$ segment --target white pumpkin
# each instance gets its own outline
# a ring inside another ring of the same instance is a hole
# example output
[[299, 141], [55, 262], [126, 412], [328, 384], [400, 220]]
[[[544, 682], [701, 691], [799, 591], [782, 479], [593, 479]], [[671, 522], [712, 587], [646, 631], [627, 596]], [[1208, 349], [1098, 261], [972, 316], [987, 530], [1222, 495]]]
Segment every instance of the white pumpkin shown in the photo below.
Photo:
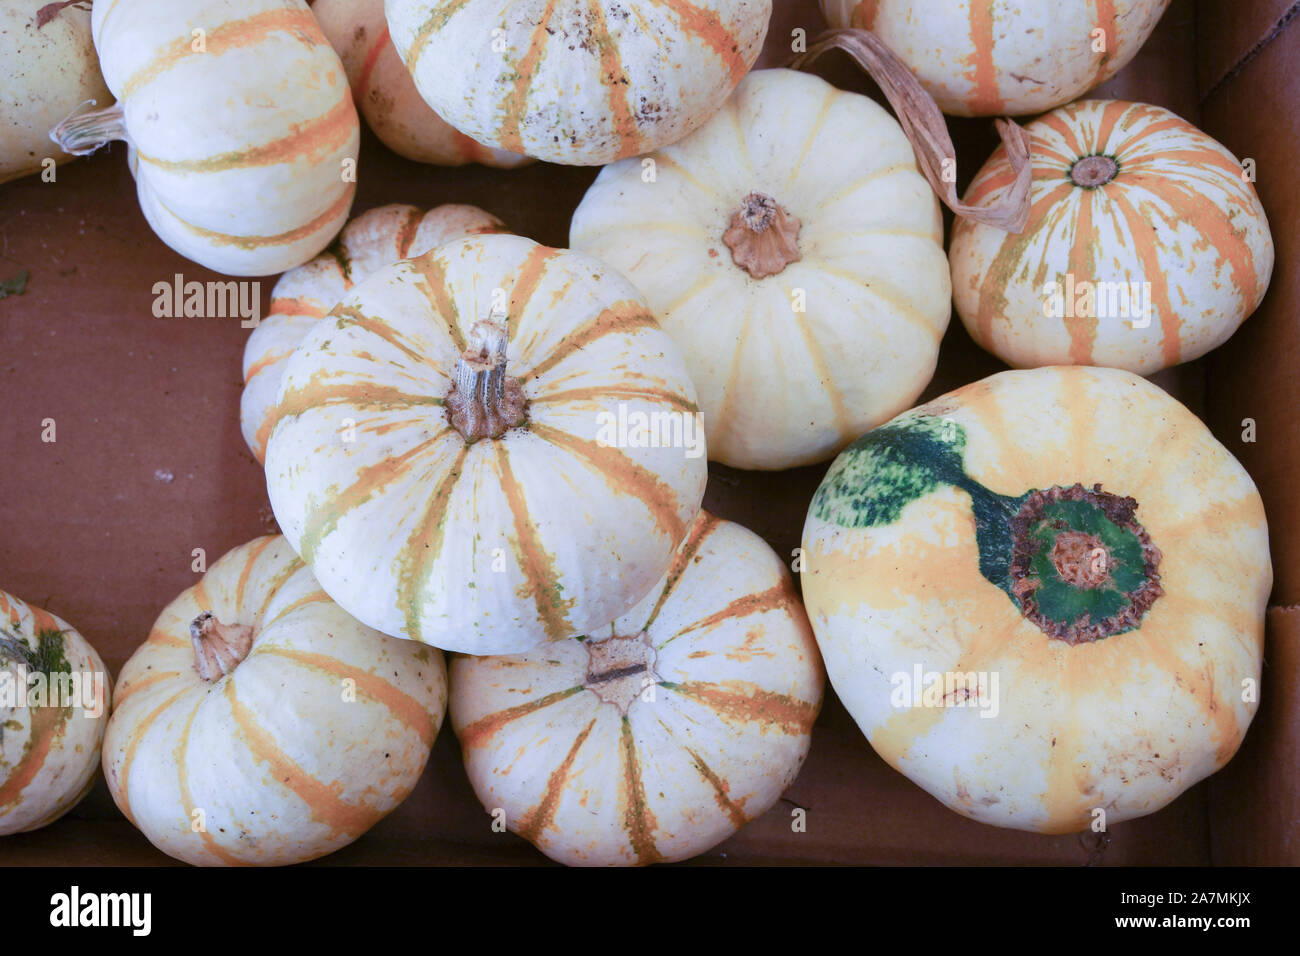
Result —
[[43, 170], [43, 161], [50, 157], [60, 164], [70, 157], [51, 142], [48, 130], [88, 99], [105, 108], [113, 101], [101, 74], [92, 39], [89, 7], [19, 0], [0, 0], [0, 182]]
[[384, 0], [313, 0], [312, 11], [343, 63], [356, 104], [371, 129], [386, 146], [405, 158], [421, 162], [452, 166], [473, 162], [500, 168], [514, 168], [532, 162], [529, 157], [481, 145], [442, 120], [424, 101], [393, 46], [385, 17]]
[[314, 859], [354, 841], [402, 801], [420, 778], [441, 724], [446, 702], [445, 665], [438, 650], [380, 635], [351, 618], [330, 600], [281, 536], [258, 538], [220, 557], [198, 583], [181, 594], [160, 615], [149, 636], [122, 668], [104, 743], [104, 772], [117, 806], [161, 851], [195, 865], [283, 865]]
[[0, 590], [0, 836], [34, 830], [54, 822], [83, 799], [96, 782], [101, 744], [107, 722], [111, 685], [106, 668], [95, 650], [79, 633], [59, 617]]
[[637, 603], [662, 576], [700, 506], [708, 468], [693, 388], [679, 354], [630, 284], [602, 262], [505, 234], [458, 239], [376, 272], [309, 332], [286, 366], [266, 458], [269, 498], [281, 528], [332, 597], [353, 615], [380, 631], [471, 653], [510, 653], [605, 626]]
[[259, 323], [246, 344], [243, 361], [244, 389], [241, 396], [240, 419], [244, 439], [259, 462], [264, 461], [266, 443], [274, 422], [273, 413], [286, 361], [311, 328], [344, 298], [345, 294], [383, 265], [422, 254], [444, 242], [468, 235], [502, 231], [506, 228], [497, 218], [473, 205], [444, 204], [426, 212], [409, 205], [393, 204], [374, 208], [352, 219], [325, 253], [281, 276], [272, 291], [268, 317]]
[[[1025, 127], [1032, 141], [1033, 179], [1029, 222], [1018, 236], [961, 218], [954, 224], [949, 256], [957, 311], [975, 341], [1015, 367], [1085, 363], [1118, 367], [1144, 375], [1199, 357], [1227, 340], [1260, 303], [1268, 287], [1274, 263], [1274, 248], [1265, 211], [1241, 164], [1225, 147], [1170, 111], [1149, 104], [1083, 99], [1039, 118]], [[1013, 179], [1003, 149], [998, 149], [975, 177], [965, 196], [971, 206], [996, 204]]]
[[479, 143], [557, 163], [592, 165], [644, 153], [679, 139], [709, 118], [744, 76], [760, 52], [771, 12], [771, 0], [696, 0], [630, 4], [617, 0], [593, 0], [589, 3], [471, 0], [386, 0], [386, 11], [393, 42], [422, 96], [442, 118]]
[[945, 113], [964, 116], [1021, 115], [1046, 111], [1075, 99], [1114, 75], [1132, 60], [1158, 22], [1170, 0], [820, 0], [831, 27], [873, 30], [912, 71]]
[[[913, 148], [893, 117], [867, 97], [838, 90], [815, 76], [788, 70], [762, 70], [748, 76], [719, 113], [692, 136], [641, 159], [627, 159], [603, 169], [572, 218], [571, 246], [602, 258], [627, 275], [646, 297], [654, 314], [681, 347], [700, 397], [711, 459], [739, 468], [780, 469], [824, 461], [863, 432], [911, 405], [932, 376], [952, 302], [939, 201], [917, 168]], [[844, 147], [850, 143], [870, 143], [869, 149]]]
[[451, 715], [472, 785], [485, 808], [504, 811], [505, 824], [559, 862], [582, 865], [626, 865], [676, 861], [702, 853], [772, 807], [796, 776], [810, 746], [810, 733], [821, 703], [825, 678], [809, 625], [782, 561], [761, 538], [740, 526], [701, 512], [663, 580], [634, 608], [606, 629], [581, 639], [552, 642], [519, 657], [456, 657], [451, 666]]
[[212, 0], [102, 0], [93, 7], [94, 39], [106, 82], [119, 101], [113, 108], [69, 117], [51, 133], [62, 147], [75, 154], [89, 153], [112, 140], [125, 140], [142, 210], [155, 233], [177, 252], [208, 268], [231, 275], [270, 275], [303, 263], [324, 248], [345, 222], [354, 194], [360, 128], [343, 68], [303, 0], [240, 0], [238, 5]]

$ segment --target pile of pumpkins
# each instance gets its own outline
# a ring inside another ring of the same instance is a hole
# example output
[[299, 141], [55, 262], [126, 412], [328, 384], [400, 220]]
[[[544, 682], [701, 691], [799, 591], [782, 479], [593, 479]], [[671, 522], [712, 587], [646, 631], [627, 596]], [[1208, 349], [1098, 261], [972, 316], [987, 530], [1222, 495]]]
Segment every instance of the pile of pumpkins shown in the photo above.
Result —
[[[1028, 226], [1018, 235], [958, 218], [945, 253], [941, 208], [899, 123], [873, 100], [788, 68], [750, 71], [767, 32], [770, 0], [578, 7], [482, 0], [96, 0], [88, 17], [78, 4], [0, 3], [23, 76], [59, 75], [5, 133], [0, 176], [25, 175], [50, 134], [68, 156], [124, 139], [141, 207], [159, 238], [193, 261], [233, 276], [279, 274], [269, 316], [248, 338], [240, 416], [283, 533], [237, 547], [170, 604], [124, 666], [110, 708], [11, 707], [0, 738], [0, 834], [48, 825], [81, 797], [100, 757], [118, 807], [159, 849], [194, 864], [288, 864], [332, 852], [363, 834], [415, 787], [447, 711], [482, 805], [549, 856], [569, 864], [647, 864], [700, 854], [765, 812], [794, 779], [809, 749], [826, 676], [879, 755], [958, 813], [992, 825], [1059, 834], [1154, 812], [1232, 758], [1257, 708], [1264, 610], [1271, 584], [1267, 524], [1248, 474], [1187, 409], [1142, 377], [1219, 346], [1257, 308], [1273, 259], [1265, 214], [1241, 166], [1223, 146], [1164, 108], [1078, 97], [1130, 61], [1168, 1], [822, 0], [829, 23], [874, 31], [950, 114], [1044, 114], [1028, 124], [1033, 168]], [[482, 209], [384, 205], [349, 220], [361, 113], [379, 137], [400, 154], [426, 163], [605, 165], [573, 215], [569, 250], [543, 248]], [[741, 469], [785, 469], [835, 459], [811, 504], [795, 571], [754, 533], [702, 510], [708, 459]], [[94, 674], [104, 705], [109, 681], [101, 660], [68, 623], [0, 591], [0, 655], [9, 671]], [[953, 304], [977, 343], [1015, 367], [920, 406]], [[1133, 322], [1107, 317], [1072, 291], [1121, 284], [1151, 290]], [[994, 204], [1016, 178], [1001, 148], [971, 182], [965, 201]], [[899, 697], [899, 675], [949, 675]], [[1046, 284], [1066, 283], [1066, 309], [1045, 309]]]

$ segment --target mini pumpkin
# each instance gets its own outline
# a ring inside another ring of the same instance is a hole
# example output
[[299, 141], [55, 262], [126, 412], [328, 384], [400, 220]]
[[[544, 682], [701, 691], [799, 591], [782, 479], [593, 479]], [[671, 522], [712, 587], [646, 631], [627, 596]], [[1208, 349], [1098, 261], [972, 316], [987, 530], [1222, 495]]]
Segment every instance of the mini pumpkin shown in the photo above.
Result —
[[1045, 111], [1072, 101], [1115, 74], [1133, 59], [1158, 22], [1170, 0], [951, 0], [937, 4], [932, 0], [820, 0], [823, 11], [832, 27], [865, 29], [875, 32], [912, 70], [945, 113], [964, 116], [1021, 115]]
[[467, 235], [503, 231], [505, 227], [497, 218], [473, 205], [444, 204], [426, 212], [410, 205], [392, 204], [371, 209], [350, 221], [327, 251], [308, 262], [283, 274], [272, 290], [268, 317], [252, 332], [244, 350], [243, 369], [245, 387], [241, 397], [240, 424], [245, 441], [259, 462], [264, 461], [266, 444], [273, 422], [273, 412], [285, 363], [307, 332], [353, 288], [380, 267], [404, 258], [418, 256], [444, 242]]
[[[1196, 358], [1223, 343], [1258, 306], [1268, 286], [1275, 255], [1266, 215], [1242, 166], [1225, 147], [1166, 109], [1138, 103], [1096, 100], [1075, 102], [1026, 126], [1032, 140], [1033, 181], [1029, 222], [1018, 236], [962, 219], [955, 221], [950, 252], [954, 297], [961, 318], [975, 341], [1012, 365], [1094, 364], [1120, 367], [1143, 375]], [[1001, 147], [973, 179], [965, 201], [978, 206], [994, 203], [1012, 178]]]
[[150, 634], [122, 668], [104, 743], [104, 770], [111, 793], [122, 812], [163, 852], [194, 865], [282, 865], [318, 858], [354, 841], [406, 798], [423, 771], [446, 710], [445, 666], [439, 651], [378, 634], [346, 615], [324, 592], [281, 536], [260, 537], [225, 554], [161, 613]]
[[324, 248], [345, 222], [353, 198], [360, 126], [342, 66], [303, 0], [242, 0], [237, 6], [212, 0], [118, 0], [93, 6], [91, 25], [105, 80], [119, 101], [113, 108], [68, 117], [51, 134], [66, 151], [81, 156], [117, 139], [125, 140], [142, 210], [155, 233], [176, 251], [203, 266], [230, 275], [267, 275], [302, 264]]
[[108, 673], [97, 652], [78, 632], [61, 619], [6, 592], [0, 590], [0, 836], [39, 829], [55, 821], [81, 801], [94, 785], [107, 719], [111, 686]]
[[43, 170], [44, 159], [51, 158], [60, 163], [71, 157], [51, 144], [48, 130], [84, 102], [90, 99], [105, 107], [113, 100], [101, 76], [91, 34], [90, 8], [54, 3], [41, 5], [30, 0], [0, 0], [0, 118], [0, 183]]
[[955, 811], [984, 823], [1054, 834], [1108, 825], [1158, 810], [1233, 757], [1257, 708], [1266, 604], [1272, 580], [1264, 509], [1249, 475], [1186, 408], [1140, 377], [1114, 368], [1054, 367], [1001, 373], [925, 404], [870, 432], [837, 459], [814, 497], [804, 530], [803, 590], [811, 622], [836, 692], [881, 757]]
[[506, 824], [556, 861], [581, 865], [626, 865], [676, 861], [702, 853], [772, 807], [796, 776], [809, 749], [811, 729], [821, 704], [824, 676], [808, 623], [783, 562], [761, 538], [740, 526], [700, 512], [665, 578], [632, 610], [599, 633], [576, 640], [555, 641], [521, 656], [455, 658], [451, 667], [451, 716], [473, 787], [484, 807], [504, 810]]
[[701, 503], [707, 469], [695, 395], [679, 354], [630, 284], [602, 262], [515, 236], [484, 235], [451, 241], [422, 256], [380, 269], [312, 329], [287, 363], [265, 461], [271, 503], [281, 528], [327, 590], [348, 611], [377, 630], [468, 653], [511, 653], [607, 625], [637, 603], [664, 573]]
[[680, 138], [707, 120], [744, 76], [760, 52], [771, 13], [771, 0], [681, 0], [635, 5], [607, 0], [578, 4], [513, 0], [504, 4], [477, 0], [436, 3], [431, 0], [388, 0], [385, 5], [393, 42], [422, 96], [444, 120], [479, 143], [557, 163], [594, 165], [650, 151]]
[[386, 146], [407, 159], [440, 165], [455, 166], [471, 162], [502, 168], [514, 168], [531, 162], [529, 157], [483, 146], [446, 123], [425, 103], [393, 46], [384, 12], [384, 0], [313, 0], [312, 9], [322, 29], [343, 62], [356, 104], [369, 126]]
[[[654, 314], [682, 348], [699, 394], [712, 459], [742, 469], [782, 469], [824, 460], [869, 428], [910, 406], [933, 375], [940, 342], [950, 316], [950, 288], [939, 202], [917, 168], [912, 147], [895, 119], [866, 96], [840, 91], [815, 76], [788, 70], [762, 70], [748, 76], [716, 117], [690, 137], [643, 159], [628, 159], [603, 169], [572, 218], [571, 244], [619, 268], [644, 293]], [[870, 150], [842, 148], [850, 140], [871, 143]]]

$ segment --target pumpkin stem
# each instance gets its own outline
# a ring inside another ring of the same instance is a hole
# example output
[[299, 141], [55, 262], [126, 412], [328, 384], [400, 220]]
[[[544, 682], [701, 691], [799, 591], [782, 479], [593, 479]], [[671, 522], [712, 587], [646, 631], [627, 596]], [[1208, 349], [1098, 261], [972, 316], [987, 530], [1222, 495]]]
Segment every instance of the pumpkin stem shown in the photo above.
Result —
[[1114, 158], [1104, 155], [1091, 155], [1076, 160], [1072, 165], [1069, 172], [1069, 178], [1075, 185], [1090, 189], [1104, 185], [1114, 179], [1120, 169], [1118, 163]]
[[613, 636], [599, 640], [588, 640], [585, 645], [589, 655], [588, 669], [584, 687], [594, 693], [604, 702], [614, 704], [624, 716], [633, 702], [661, 680], [655, 671], [657, 653], [644, 633], [629, 637]]
[[1143, 616], [1163, 593], [1158, 570], [1162, 555], [1136, 517], [1137, 501], [1103, 491], [1099, 483], [1090, 490], [1078, 484], [1068, 488], [1056, 487], [1030, 493], [1010, 523], [1012, 558], [1010, 566], [1011, 592], [1024, 616], [1050, 636], [1072, 645], [1093, 641], [1137, 628]]
[[756, 279], [779, 274], [792, 262], [799, 261], [801, 257], [797, 242], [801, 227], [800, 220], [791, 215], [771, 197], [757, 192], [750, 192], [733, 215], [728, 228], [722, 238], [732, 253], [733, 261]]
[[49, 132], [49, 137], [66, 153], [77, 156], [88, 155], [111, 141], [127, 139], [123, 109], [121, 103], [99, 110], [83, 111], [89, 105], [95, 105], [97, 101], [90, 99], [82, 103]]
[[445, 401], [448, 421], [469, 443], [484, 438], [498, 438], [511, 428], [521, 425], [526, 419], [526, 403], [519, 380], [506, 375], [507, 330], [501, 323], [486, 319], [475, 324], [469, 335], [468, 346], [457, 364], [453, 386]]
[[253, 627], [245, 625], [223, 625], [211, 611], [204, 611], [190, 623], [190, 632], [195, 654], [195, 668], [202, 680], [211, 682], [234, 671], [237, 665], [243, 661], [251, 649], [253, 640]]

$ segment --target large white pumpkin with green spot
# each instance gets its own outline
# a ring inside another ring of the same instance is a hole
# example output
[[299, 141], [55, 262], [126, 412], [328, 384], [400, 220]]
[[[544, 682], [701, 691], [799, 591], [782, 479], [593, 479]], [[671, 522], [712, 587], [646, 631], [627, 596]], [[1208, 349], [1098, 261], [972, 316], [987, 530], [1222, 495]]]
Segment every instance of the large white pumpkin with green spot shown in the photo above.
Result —
[[1080, 367], [1050, 367], [997, 374], [914, 409], [866, 435], [837, 458], [814, 498], [805, 524], [803, 586], [807, 608], [833, 686], [880, 756], [954, 810], [985, 823], [1053, 834], [1109, 824], [1156, 811], [1233, 757], [1257, 708], [1265, 606], [1272, 578], [1263, 505], [1249, 476], [1194, 415], [1155, 386], [1126, 371]]

